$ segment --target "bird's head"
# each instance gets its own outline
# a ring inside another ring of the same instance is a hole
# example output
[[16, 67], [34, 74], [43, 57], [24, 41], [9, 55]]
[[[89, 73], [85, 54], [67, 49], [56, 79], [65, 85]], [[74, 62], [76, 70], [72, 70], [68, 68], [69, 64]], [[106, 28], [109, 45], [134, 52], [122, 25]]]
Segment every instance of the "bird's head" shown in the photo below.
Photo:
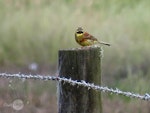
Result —
[[76, 31], [76, 33], [80, 34], [83, 33], [83, 28], [82, 27], [78, 27]]

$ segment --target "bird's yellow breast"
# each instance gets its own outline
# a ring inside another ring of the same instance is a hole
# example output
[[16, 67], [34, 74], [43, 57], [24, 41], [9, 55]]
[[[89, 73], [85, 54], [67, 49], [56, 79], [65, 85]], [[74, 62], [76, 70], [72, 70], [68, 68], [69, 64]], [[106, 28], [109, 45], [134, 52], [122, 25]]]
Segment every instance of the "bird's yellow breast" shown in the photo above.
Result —
[[76, 38], [77, 36], [78, 40], [81, 40], [83, 38], [83, 34], [80, 34], [76, 33]]
[[77, 33], [75, 33], [75, 38], [77, 43], [81, 43], [80, 42], [83, 38], [83, 34], [79, 33], [81, 34]]

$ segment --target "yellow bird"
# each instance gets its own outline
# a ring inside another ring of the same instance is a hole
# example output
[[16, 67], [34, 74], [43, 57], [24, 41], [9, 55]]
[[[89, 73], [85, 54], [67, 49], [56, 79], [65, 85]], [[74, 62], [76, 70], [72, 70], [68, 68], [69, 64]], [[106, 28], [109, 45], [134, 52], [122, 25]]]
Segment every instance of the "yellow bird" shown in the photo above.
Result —
[[97, 44], [101, 44], [105, 45], [110, 46], [110, 44], [105, 42], [99, 41], [93, 36], [88, 33], [89, 32], [84, 32], [82, 28], [83, 27], [78, 27], [75, 33], [75, 39], [78, 44], [82, 46], [88, 46]]

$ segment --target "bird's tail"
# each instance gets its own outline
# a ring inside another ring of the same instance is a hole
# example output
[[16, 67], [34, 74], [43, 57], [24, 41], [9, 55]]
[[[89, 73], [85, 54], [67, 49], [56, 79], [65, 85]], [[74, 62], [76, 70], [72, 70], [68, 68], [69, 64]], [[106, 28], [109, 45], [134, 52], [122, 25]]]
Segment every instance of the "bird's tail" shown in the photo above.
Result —
[[109, 43], [103, 42], [99, 42], [99, 43], [104, 45], [111, 46]]

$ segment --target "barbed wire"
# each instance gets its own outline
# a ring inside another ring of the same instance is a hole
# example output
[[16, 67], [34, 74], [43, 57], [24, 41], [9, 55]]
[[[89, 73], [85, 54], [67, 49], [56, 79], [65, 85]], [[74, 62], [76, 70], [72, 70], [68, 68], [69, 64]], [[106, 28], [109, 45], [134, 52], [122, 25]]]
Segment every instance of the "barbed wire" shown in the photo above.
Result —
[[141, 95], [137, 93], [128, 92], [122, 91], [117, 88], [115, 88], [115, 89], [102, 86], [95, 85], [92, 83], [88, 83], [83, 80], [82, 79], [79, 83], [79, 81], [65, 78], [57, 77], [58, 76], [42, 75], [33, 75], [29, 74], [31, 75], [19, 74], [14, 74], [0, 73], [0, 77], [3, 78], [12, 78], [27, 79], [41, 80], [48, 81], [46, 80], [51, 80], [61, 82], [68, 83], [74, 86], [75, 85], [86, 87], [86, 88], [95, 90], [101, 92], [101, 91], [103, 92], [107, 92], [111, 94], [121, 95], [132, 98], [138, 98], [138, 99], [150, 101], [150, 94], [146, 93], [143, 95]]

